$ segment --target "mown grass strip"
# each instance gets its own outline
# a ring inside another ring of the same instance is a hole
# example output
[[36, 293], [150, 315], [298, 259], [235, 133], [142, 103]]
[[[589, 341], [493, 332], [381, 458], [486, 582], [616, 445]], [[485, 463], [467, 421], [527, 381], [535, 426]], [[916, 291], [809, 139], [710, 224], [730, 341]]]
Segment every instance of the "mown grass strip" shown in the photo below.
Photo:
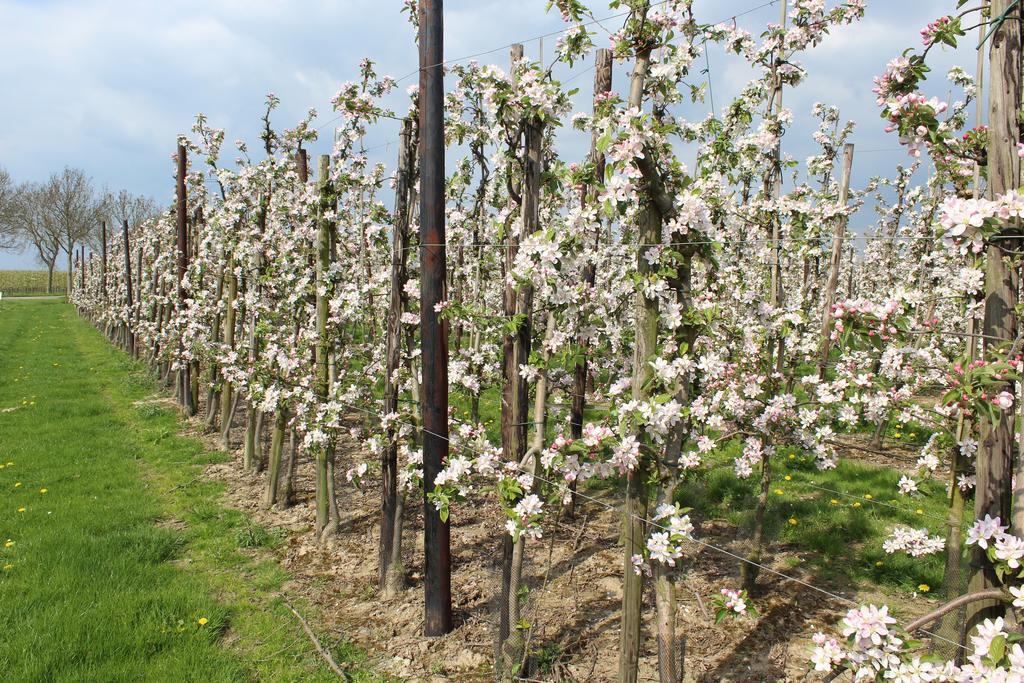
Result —
[[[222, 486], [202, 478], [202, 467], [225, 456], [205, 451], [199, 440], [179, 436], [181, 424], [173, 409], [154, 401], [155, 385], [144, 369], [114, 348], [66, 304], [52, 301], [0, 302], [0, 520], [0, 679], [7, 681], [337, 681], [282, 603], [274, 597], [288, 576], [263, 548], [281, 541], [280, 535], [254, 526], [244, 515], [217, 504]], [[381, 680], [359, 664], [366, 657], [349, 643], [321, 632], [321, 638], [353, 681]]]

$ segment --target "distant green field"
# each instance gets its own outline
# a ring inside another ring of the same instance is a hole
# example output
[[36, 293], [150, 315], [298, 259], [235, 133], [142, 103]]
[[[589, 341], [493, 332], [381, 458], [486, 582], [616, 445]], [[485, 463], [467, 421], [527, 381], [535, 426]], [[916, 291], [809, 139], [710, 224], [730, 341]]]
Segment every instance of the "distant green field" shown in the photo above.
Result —
[[[44, 269], [40, 271], [18, 270], [0, 270], [0, 291], [5, 296], [17, 296], [47, 294], [47, 273]], [[53, 279], [53, 294], [64, 294], [66, 289], [66, 273], [55, 271]]]

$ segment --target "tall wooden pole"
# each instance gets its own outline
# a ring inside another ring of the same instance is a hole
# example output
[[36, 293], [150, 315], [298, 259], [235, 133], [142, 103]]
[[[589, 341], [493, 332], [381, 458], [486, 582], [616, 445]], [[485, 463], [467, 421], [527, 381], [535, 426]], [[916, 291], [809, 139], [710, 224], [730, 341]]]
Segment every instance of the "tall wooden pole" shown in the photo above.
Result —
[[[575, 440], [580, 439], [582, 435], [583, 419], [586, 401], [587, 378], [589, 370], [588, 356], [590, 343], [588, 339], [581, 337], [578, 341], [580, 356], [574, 368], [573, 391], [570, 418], [571, 437]], [[603, 48], [596, 51], [595, 60], [594, 99], [611, 90], [612, 80], [612, 57], [611, 50]], [[596, 129], [592, 135], [589, 159], [593, 166], [597, 185], [603, 184], [605, 163], [605, 155], [598, 150], [598, 135]], [[588, 298], [595, 282], [596, 272], [594, 263], [588, 263], [584, 267], [583, 276], [584, 298]], [[574, 517], [576, 497], [576, 480], [570, 483], [571, 495], [563, 510], [568, 518]], [[597, 186], [585, 189], [581, 202], [592, 203], [597, 193]], [[595, 230], [594, 241], [600, 240], [600, 230]]]
[[122, 230], [124, 254], [125, 281], [127, 312], [127, 319], [125, 323], [127, 351], [133, 355], [135, 351], [135, 336], [133, 324], [134, 305], [130, 247], [129, 236], [129, 227], [127, 219], [123, 219]]
[[[140, 243], [136, 250], [136, 278], [135, 283], [140, 309], [136, 313], [134, 317], [134, 321], [137, 326], [141, 318], [141, 308], [143, 304], [143, 299], [144, 293], [142, 283], [143, 257], [143, 249]], [[139, 355], [138, 343], [133, 348], [133, 356], [138, 359]]]
[[[640, 653], [643, 592], [643, 576], [635, 571], [631, 557], [643, 554], [649, 490], [647, 479], [650, 467], [650, 457], [644, 452], [635, 469], [626, 474], [626, 492], [623, 513], [623, 591], [620, 633], [619, 680], [623, 683], [636, 683], [638, 674], [638, 662]], [[643, 402], [649, 398], [649, 382], [652, 372], [650, 362], [657, 352], [659, 305], [656, 299], [648, 297], [637, 287], [634, 304], [635, 338], [633, 361], [632, 394], [634, 401]], [[650, 195], [643, 199], [637, 222], [637, 244], [660, 244], [662, 237], [662, 218]], [[631, 109], [640, 110], [643, 105], [645, 84], [651, 61], [651, 48], [649, 44], [638, 50], [631, 79], [628, 102]], [[640, 278], [650, 277], [654, 267], [645, 257], [645, 249], [638, 247], [635, 255], [637, 272]], [[644, 446], [650, 447], [650, 439], [640, 429], [638, 435]], [[640, 14], [642, 21], [650, 5], [645, 2]]]
[[106, 299], [107, 250], [107, 228], [105, 220], [101, 220], [101, 261], [100, 284], [101, 294], [104, 300]]
[[448, 453], [448, 350], [447, 327], [439, 318], [434, 306], [445, 299], [446, 272], [444, 175], [443, 38], [443, 0], [421, 0], [419, 7], [419, 27], [420, 85], [419, 89], [420, 147], [421, 338], [423, 401], [422, 405], [424, 480], [425, 636], [440, 636], [452, 630], [450, 532], [449, 522], [441, 520], [439, 512], [426, 496], [433, 491], [436, 476], [444, 466]]
[[[319, 193], [318, 233], [317, 237], [316, 306], [315, 391], [321, 406], [326, 404], [330, 384], [329, 365], [330, 342], [327, 332], [327, 323], [329, 315], [329, 303], [328, 278], [331, 262], [330, 238], [333, 223], [325, 216], [334, 208], [333, 190], [330, 175], [330, 156], [321, 154], [318, 161], [317, 182]], [[328, 444], [317, 444], [314, 450], [316, 465], [316, 532], [320, 538], [329, 523], [329, 489]]]
[[[830, 347], [830, 336], [833, 319], [832, 314], [832, 308], [835, 302], [846, 230], [848, 221], [846, 215], [838, 218], [834, 231], [828, 278], [824, 298], [818, 368], [819, 378], [824, 378]], [[845, 143], [843, 151], [843, 164], [839, 192], [839, 205], [845, 208], [848, 202], [848, 195], [854, 150], [854, 143]]]
[[[1021, 168], [1016, 146], [1021, 140], [1018, 116], [1021, 106], [1021, 12], [1019, 6], [1013, 8], [1001, 25], [989, 38], [990, 89], [989, 97], [988, 196], [992, 200], [1021, 185]], [[1002, 410], [995, 424], [981, 419], [981, 441], [976, 464], [975, 517], [997, 516], [1004, 520], [1010, 519], [1014, 413]], [[1013, 340], [1016, 333], [1017, 323], [1014, 308], [1017, 302], [1015, 273], [1006, 261], [1014, 247], [1009, 240], [994, 240], [986, 248], [985, 312], [982, 332], [983, 348], [988, 349]], [[981, 549], [975, 549], [972, 556], [969, 592], [997, 586], [1001, 583]], [[968, 627], [987, 617], [1003, 612], [998, 602], [974, 603], [968, 617]], [[990, 18], [1002, 16], [1010, 7], [1012, 0], [991, 0]], [[1014, 392], [1012, 385], [1008, 382], [1004, 389]], [[994, 387], [992, 393], [998, 393], [1001, 387]]]
[[[186, 178], [186, 148], [179, 142], [177, 150], [176, 218], [177, 236], [178, 305], [183, 309], [186, 294], [185, 283], [188, 259], [187, 211]], [[192, 397], [190, 375], [190, 364], [182, 362], [179, 372], [179, 382], [181, 403], [186, 415], [190, 416], [195, 413]]]

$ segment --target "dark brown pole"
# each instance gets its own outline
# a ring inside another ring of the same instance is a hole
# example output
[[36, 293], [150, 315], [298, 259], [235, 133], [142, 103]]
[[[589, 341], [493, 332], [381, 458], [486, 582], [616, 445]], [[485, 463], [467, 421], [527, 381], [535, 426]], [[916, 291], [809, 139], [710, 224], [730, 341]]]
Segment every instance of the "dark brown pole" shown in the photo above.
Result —
[[434, 306], [445, 299], [446, 261], [445, 234], [443, 101], [443, 0], [421, 0], [419, 8], [420, 87], [419, 91], [421, 195], [420, 199], [421, 287], [421, 321], [423, 448], [424, 476], [425, 636], [440, 636], [452, 630], [451, 588], [450, 527], [448, 521], [441, 521], [439, 512], [426, 496], [433, 491], [435, 477], [444, 466], [448, 453], [448, 352], [447, 326], [440, 320]]
[[308, 183], [308, 157], [307, 150], [300, 148], [297, 152], [296, 162], [297, 168], [297, 172], [300, 182], [304, 184]]
[[[134, 322], [137, 324], [140, 319], [143, 302], [142, 270], [143, 268], [143, 250], [141, 245], [137, 247], [136, 262], [136, 268], [137, 272], [136, 281], [136, 290], [138, 294], [140, 310], [134, 317]], [[134, 358], [139, 358], [139, 350], [136, 345], [132, 348]]]
[[[179, 306], [183, 306], [186, 294], [185, 289], [185, 281], [188, 264], [187, 207], [186, 186], [185, 182], [186, 174], [186, 148], [179, 142], [177, 150], [176, 220], [177, 226], [177, 251], [178, 298]], [[190, 416], [195, 412], [192, 399], [190, 375], [190, 368], [188, 363], [183, 363], [179, 371], [180, 393], [182, 405], [186, 414]]]
[[101, 220], [101, 264], [100, 277], [101, 293], [104, 300], [106, 299], [106, 284], [107, 262], [107, 237], [106, 220]]
[[84, 293], [85, 289], [85, 270], [86, 266], [85, 255], [85, 248], [83, 244], [80, 248], [80, 291]]
[[128, 352], [134, 355], [135, 342], [133, 324], [133, 290], [129, 234], [129, 228], [127, 219], [123, 219], [123, 226], [124, 260], [125, 274], [126, 298], [128, 310], [126, 324], [126, 340]]
[[[583, 419], [586, 403], [587, 378], [589, 371], [588, 355], [589, 351], [589, 340], [581, 336], [578, 342], [580, 356], [574, 368], [573, 391], [570, 418], [571, 435], [574, 440], [582, 438]], [[597, 49], [595, 57], [594, 98], [611, 90], [612, 80], [612, 55], [610, 49]], [[590, 161], [594, 165], [595, 185], [585, 190], [581, 201], [592, 205], [598, 192], [598, 186], [603, 185], [605, 162], [605, 156], [598, 148], [598, 135], [596, 130], [592, 136], [590, 151]], [[585, 292], [589, 292], [595, 284], [596, 270], [593, 263], [589, 263], [584, 267], [583, 276]], [[576, 480], [570, 483], [571, 497], [563, 509], [568, 518], [574, 517], [576, 498]], [[595, 242], [600, 240], [600, 229], [593, 235]]]

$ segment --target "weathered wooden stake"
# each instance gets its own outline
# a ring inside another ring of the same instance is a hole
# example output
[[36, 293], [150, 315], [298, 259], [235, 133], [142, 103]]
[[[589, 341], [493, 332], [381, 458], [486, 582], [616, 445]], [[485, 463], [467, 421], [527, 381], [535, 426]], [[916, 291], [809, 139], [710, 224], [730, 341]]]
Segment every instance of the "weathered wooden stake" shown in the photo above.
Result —
[[[831, 345], [830, 340], [832, 321], [832, 308], [835, 303], [845, 236], [848, 220], [846, 216], [837, 219], [834, 231], [828, 278], [824, 295], [818, 369], [819, 378], [824, 379], [826, 366]], [[844, 207], [847, 205], [854, 150], [854, 143], [846, 143], [843, 149], [843, 163], [839, 194], [839, 204]]]
[[[176, 219], [177, 233], [177, 255], [178, 301], [180, 306], [184, 305], [186, 294], [185, 282], [188, 265], [187, 204], [186, 183], [186, 148], [179, 142], [177, 149]], [[193, 401], [191, 389], [190, 364], [182, 362], [178, 380], [180, 389], [181, 404], [186, 415], [191, 416], [195, 414], [195, 406]], [[179, 350], [183, 351], [184, 340], [182, 340]]]
[[[575, 440], [582, 438], [583, 419], [586, 403], [587, 378], [589, 370], [589, 340], [581, 336], [577, 343], [579, 350], [579, 357], [574, 367], [573, 390], [570, 419], [571, 436]], [[612, 80], [612, 57], [611, 50], [603, 48], [596, 51], [595, 59], [594, 98], [611, 90]], [[605, 162], [605, 155], [597, 148], [598, 136], [596, 130], [592, 135], [589, 158], [595, 169], [595, 177], [598, 185], [603, 185]], [[594, 263], [587, 263], [583, 272], [585, 295], [595, 285], [596, 269]], [[572, 519], [575, 513], [576, 495], [576, 480], [570, 483], [571, 494], [568, 502], [564, 507], [564, 512], [567, 518]], [[586, 188], [583, 201], [593, 202], [597, 194], [598, 186]], [[599, 229], [594, 236], [595, 241], [599, 241], [601, 237]]]
[[[989, 99], [988, 192], [991, 200], [1021, 186], [1020, 159], [1017, 154], [1017, 144], [1021, 141], [1019, 117], [1021, 106], [1021, 11], [1012, 0], [992, 0], [989, 17], [998, 17], [1009, 11], [1007, 18], [989, 37], [990, 88]], [[1014, 442], [1014, 412], [1002, 410], [995, 425], [987, 420], [981, 420], [981, 441], [976, 461], [975, 519], [988, 515], [1006, 520], [1011, 516], [1011, 464]], [[1008, 253], [1014, 249], [1012, 241], [996, 239], [986, 247], [985, 313], [982, 331], [983, 350], [994, 349], [1002, 342], [1011, 342], [1016, 334], [1017, 324], [1014, 308], [1017, 302], [1015, 275], [1007, 263]], [[976, 547], [972, 554], [969, 593], [1002, 585], [983, 550]], [[994, 600], [971, 604], [968, 612], [967, 627], [971, 628], [982, 619], [997, 616], [1003, 612], [1003, 606]], [[1013, 393], [1012, 383], [1007, 383], [1004, 388]], [[993, 387], [992, 393], [998, 393], [1001, 387]]]
[[[317, 340], [315, 350], [315, 391], [321, 405], [326, 403], [329, 387], [328, 357], [330, 352], [330, 341], [327, 335], [327, 323], [329, 312], [329, 293], [326, 289], [331, 260], [330, 240], [331, 222], [325, 217], [334, 204], [330, 174], [330, 159], [328, 155], [320, 155], [318, 162], [317, 183], [320, 195], [318, 222], [316, 283], [317, 281], [316, 322]], [[318, 444], [313, 447], [316, 461], [316, 532], [320, 538], [329, 521], [329, 491], [328, 444]]]
[[[649, 493], [646, 480], [649, 468], [649, 455], [642, 455], [636, 468], [627, 474], [626, 493], [623, 509], [623, 591], [620, 633], [619, 680], [623, 683], [636, 683], [641, 639], [641, 617], [643, 586], [643, 577], [635, 572], [632, 560], [633, 555], [642, 555], [645, 538], [645, 523]], [[633, 399], [643, 402], [647, 399], [647, 384], [652, 371], [649, 361], [657, 351], [658, 322], [659, 317], [657, 300], [647, 297], [638, 289], [634, 304], [635, 330], [632, 388]], [[659, 213], [649, 196], [641, 207], [638, 219], [637, 244], [657, 244], [661, 242], [662, 224]], [[630, 83], [629, 106], [638, 109], [642, 108], [645, 83], [651, 61], [651, 46], [647, 45], [638, 50]], [[646, 250], [638, 247], [636, 251], [636, 267], [640, 278], [649, 277], [653, 267], [644, 256]], [[648, 9], [645, 2], [644, 13]]]
[[421, 0], [419, 7], [419, 51], [420, 73], [419, 99], [420, 165], [421, 344], [423, 388], [424, 540], [425, 636], [440, 636], [452, 630], [450, 530], [449, 521], [440, 519], [440, 514], [428, 496], [433, 492], [435, 478], [444, 466], [448, 453], [448, 350], [447, 325], [442, 322], [434, 307], [445, 298], [446, 267], [444, 142], [443, 37], [443, 0]]
[[127, 351], [134, 356], [135, 354], [135, 334], [133, 325], [134, 309], [133, 290], [129, 234], [129, 227], [127, 219], [124, 219], [122, 227], [124, 250], [125, 284], [126, 289], [127, 319], [125, 324], [126, 332], [126, 341]]

